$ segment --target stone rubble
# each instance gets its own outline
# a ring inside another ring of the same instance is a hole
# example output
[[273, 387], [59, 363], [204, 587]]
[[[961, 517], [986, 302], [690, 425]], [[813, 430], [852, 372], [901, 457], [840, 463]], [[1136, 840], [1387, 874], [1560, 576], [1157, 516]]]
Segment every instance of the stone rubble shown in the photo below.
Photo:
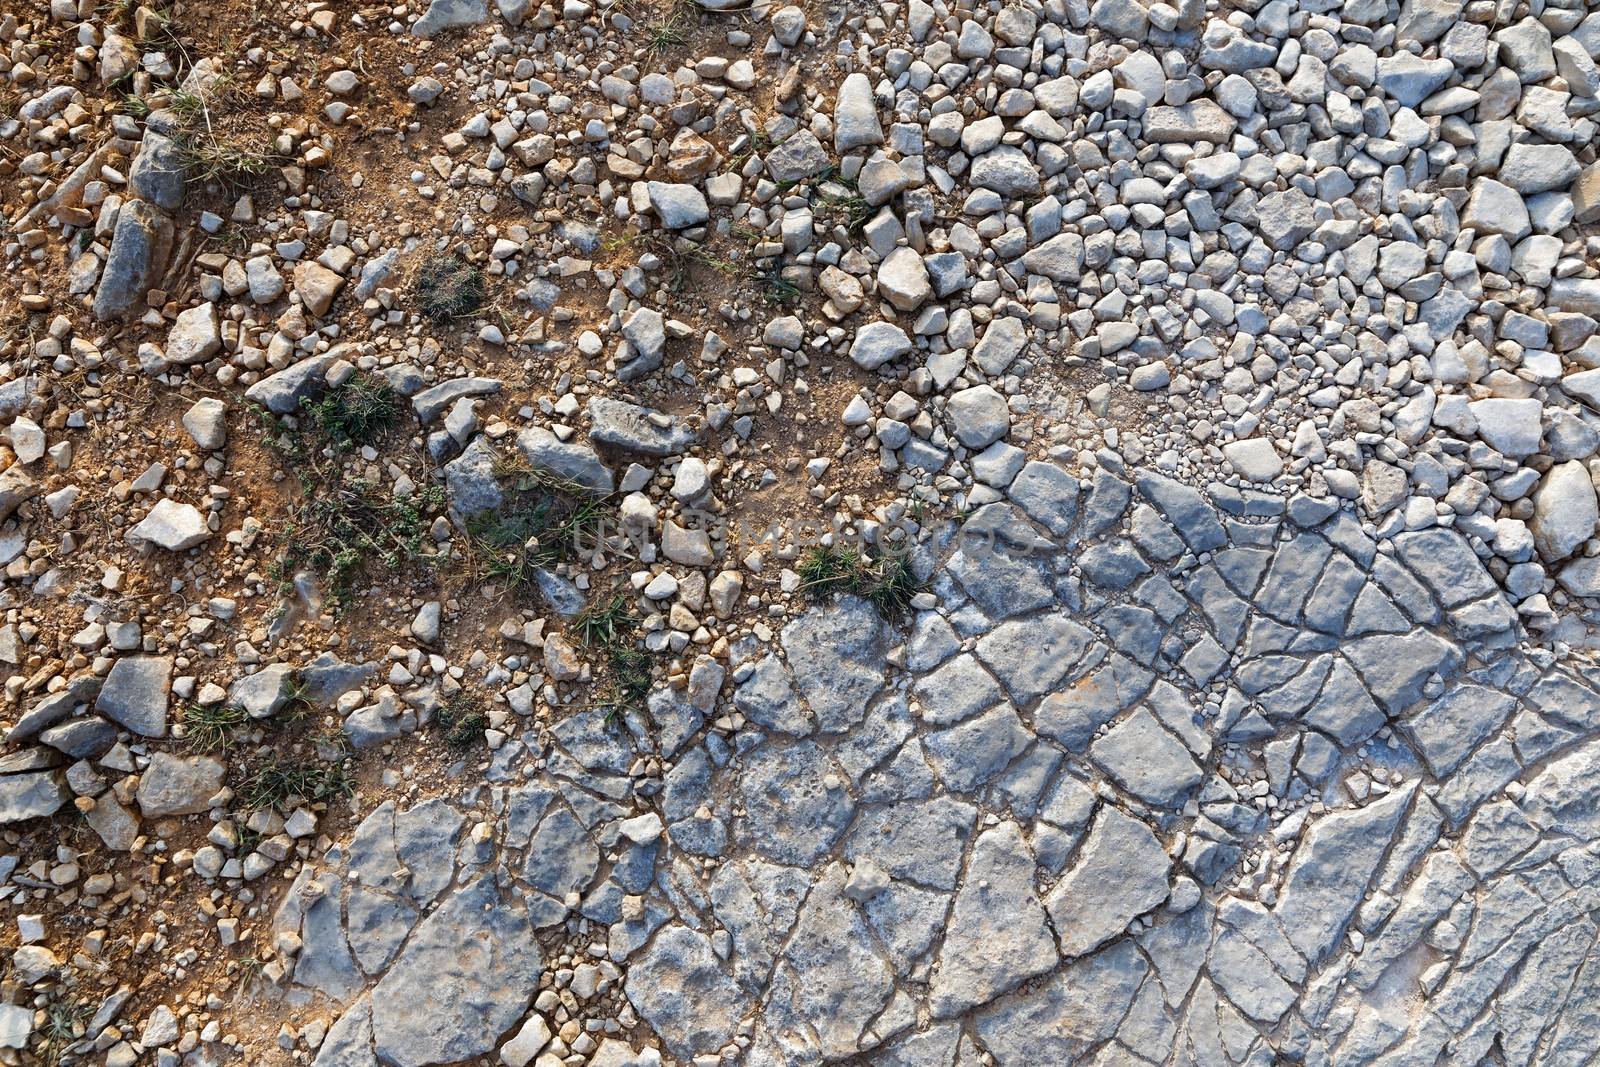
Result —
[[15, 930], [0, 1006], [0, 1064], [624, 1067], [692, 1066], [1581, 1063], [1600, 1061], [1594, 917], [1600, 902], [1600, 235], [1600, 13], [1575, 0], [1016, 0], [852, 6], [414, 0], [382, 8], [287, 0], [251, 6], [27, 0], [0, 15], [0, 229], [10, 326], [0, 337], [0, 899]]

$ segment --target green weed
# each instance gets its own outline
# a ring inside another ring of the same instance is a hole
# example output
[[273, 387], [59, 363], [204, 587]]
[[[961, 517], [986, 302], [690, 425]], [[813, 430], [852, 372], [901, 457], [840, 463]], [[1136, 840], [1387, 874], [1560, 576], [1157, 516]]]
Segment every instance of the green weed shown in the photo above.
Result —
[[800, 590], [811, 600], [823, 600], [842, 593], [857, 595], [869, 601], [887, 618], [899, 619], [908, 612], [912, 600], [922, 587], [911, 570], [908, 558], [901, 553], [868, 558], [852, 548], [837, 546], [814, 546], [806, 552], [795, 568], [801, 582]]
[[185, 733], [185, 741], [190, 748], [204, 752], [225, 750], [233, 744], [234, 735], [248, 724], [248, 716], [244, 709], [234, 704], [224, 703], [205, 705], [191, 703], [185, 707], [182, 716]]

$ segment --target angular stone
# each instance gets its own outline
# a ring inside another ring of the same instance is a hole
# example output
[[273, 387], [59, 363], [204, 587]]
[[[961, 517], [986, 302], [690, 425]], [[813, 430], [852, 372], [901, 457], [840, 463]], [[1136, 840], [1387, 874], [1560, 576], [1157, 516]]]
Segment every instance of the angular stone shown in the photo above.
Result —
[[150, 544], [169, 551], [183, 551], [198, 545], [211, 537], [212, 533], [204, 517], [194, 506], [164, 497], [126, 534], [130, 542]]
[[1417, 789], [1413, 781], [1358, 810], [1333, 812], [1309, 824], [1293, 856], [1274, 912], [1289, 940], [1314, 968], [1333, 948], [1362, 901], [1367, 887]]
[[665, 415], [648, 408], [602, 397], [594, 397], [589, 401], [588, 409], [592, 424], [589, 434], [590, 440], [625, 451], [649, 456], [664, 457], [682, 452], [699, 440], [700, 434], [679, 417]]
[[174, 659], [170, 656], [125, 656], [114, 663], [96, 699], [95, 711], [139, 735], [147, 737], [166, 737], [170, 682]]
[[1179, 808], [1204, 777], [1189, 751], [1157, 721], [1148, 709], [1140, 708], [1093, 743], [1090, 749], [1091, 757], [1119, 785], [1147, 803], [1167, 808]]
[[524, 908], [496, 890], [492, 877], [483, 877], [453, 894], [418, 927], [403, 951], [372, 993], [374, 1046], [380, 1062], [398, 1067], [420, 1067], [465, 1061], [491, 1051], [525, 1013], [537, 986], [544, 961]]
[[1055, 966], [1059, 958], [1044, 910], [1033, 890], [1034, 860], [1017, 823], [1008, 821], [982, 833], [974, 844], [965, 879], [956, 897], [929, 993], [930, 1005], [936, 1018], [949, 1018], [986, 1003]]
[[203, 756], [184, 758], [165, 752], [156, 752], [141, 775], [137, 795], [141, 814], [148, 819], [201, 813], [208, 810], [210, 800], [222, 790], [225, 767], [215, 759]]

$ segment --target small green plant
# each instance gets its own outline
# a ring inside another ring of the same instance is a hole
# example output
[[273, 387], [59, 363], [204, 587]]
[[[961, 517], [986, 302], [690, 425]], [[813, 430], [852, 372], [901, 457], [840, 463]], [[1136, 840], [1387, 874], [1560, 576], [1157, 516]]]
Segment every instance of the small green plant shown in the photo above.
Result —
[[648, 26], [646, 48], [649, 53], [656, 54], [668, 48], [685, 44], [689, 39], [688, 33], [694, 18], [693, 5], [679, 2], [674, 4], [667, 17]]
[[152, 111], [152, 107], [141, 97], [131, 92], [123, 95], [120, 108], [123, 113], [140, 120], [148, 117]]
[[572, 621], [584, 645], [612, 646], [638, 623], [630, 610], [627, 596], [619, 593], [608, 601], [588, 606]]
[[819, 545], [809, 548], [795, 568], [801, 580], [800, 590], [811, 600], [823, 600], [842, 593], [854, 594], [868, 600], [885, 616], [891, 618], [903, 617], [909, 610], [911, 601], [921, 588], [904, 554], [893, 554], [870, 558], [849, 547]]
[[483, 734], [488, 724], [485, 703], [481, 697], [463, 690], [446, 699], [436, 714], [436, 724], [442, 732], [446, 744], [451, 751], [459, 753], [469, 750], [483, 740]]
[[474, 313], [485, 303], [486, 295], [483, 272], [458, 255], [448, 254], [432, 256], [424, 262], [415, 286], [418, 308], [425, 317], [436, 324], [443, 324]]
[[367, 561], [372, 559], [390, 571], [420, 557], [429, 524], [423, 509], [440, 510], [442, 493], [429, 491], [409, 499], [388, 499], [374, 486], [358, 480], [344, 485], [324, 486], [291, 512], [291, 522], [283, 537], [284, 572], [306, 567], [326, 577], [329, 595], [335, 607], [342, 607], [348, 600], [354, 581]]
[[247, 810], [259, 810], [271, 807], [281, 807], [293, 796], [311, 802], [318, 802], [353, 793], [354, 784], [341, 766], [300, 759], [280, 757], [274, 754], [269, 756], [244, 779], [237, 791], [241, 802]]
[[311, 420], [337, 447], [346, 448], [368, 444], [396, 422], [402, 411], [400, 395], [384, 381], [357, 373], [338, 387], [328, 391], [318, 400], [303, 400], [300, 407]]
[[78, 1041], [88, 1013], [84, 1005], [76, 1001], [59, 1001], [49, 1005], [46, 1011], [46, 1020], [42, 1029], [45, 1039], [42, 1051], [42, 1062], [52, 1067], [60, 1063], [67, 1050]]
[[468, 525], [484, 576], [501, 582], [513, 593], [534, 586], [538, 571], [578, 557], [600, 542], [611, 507], [610, 501], [580, 484], [530, 464], [518, 457], [499, 461], [493, 470], [508, 499], [501, 509], [470, 519]]
[[233, 743], [234, 735], [248, 724], [248, 716], [244, 709], [236, 705], [224, 702], [210, 705], [191, 703], [185, 707], [182, 717], [185, 733], [185, 741], [190, 748], [205, 752], [225, 750]]
[[859, 235], [862, 229], [872, 216], [872, 209], [863, 196], [853, 188], [836, 179], [823, 184], [816, 195], [822, 216], [834, 225], [842, 225], [850, 235]]
[[757, 273], [756, 278], [761, 286], [764, 299], [769, 303], [776, 305], [788, 305], [798, 300], [801, 292], [797, 285], [786, 278], [776, 266]]

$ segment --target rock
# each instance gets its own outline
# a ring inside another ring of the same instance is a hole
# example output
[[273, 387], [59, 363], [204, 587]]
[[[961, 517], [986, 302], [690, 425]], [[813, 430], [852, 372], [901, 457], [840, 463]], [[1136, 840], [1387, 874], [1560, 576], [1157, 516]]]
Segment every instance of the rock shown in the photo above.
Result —
[[128, 174], [129, 187], [134, 194], [167, 212], [174, 212], [181, 206], [185, 193], [186, 164], [182, 150], [174, 141], [147, 127]]
[[935, 1018], [950, 1018], [996, 997], [1053, 968], [1059, 960], [1044, 908], [1033, 891], [1034, 862], [1018, 825], [1008, 821], [982, 833], [974, 844], [967, 877], [956, 897], [930, 990], [930, 1002]]
[[1083, 955], [1123, 932], [1134, 918], [1158, 906], [1167, 897], [1170, 860], [1153, 832], [1143, 823], [1107, 804], [1099, 810], [1076, 862], [1051, 891], [1045, 902], [1060, 944], [1061, 954], [1067, 958]]
[[1573, 183], [1570, 190], [1574, 211], [1574, 221], [1584, 225], [1600, 220], [1600, 163], [1594, 163], [1583, 169]]
[[1491, 398], [1470, 403], [1469, 407], [1478, 424], [1478, 435], [1495, 450], [1507, 456], [1518, 457], [1530, 455], [1539, 451], [1542, 434], [1542, 417], [1543, 405], [1536, 399], [1513, 399]]
[[855, 72], [848, 75], [840, 85], [835, 103], [834, 114], [835, 151], [842, 154], [857, 148], [874, 146], [883, 143], [884, 135], [879, 121], [871, 83], [864, 73]]
[[169, 694], [173, 660], [172, 656], [140, 655], [122, 657], [114, 663], [100, 690], [94, 706], [96, 712], [137, 734], [147, 737], [166, 737]]
[[322, 355], [309, 357], [265, 378], [248, 388], [245, 393], [246, 399], [262, 406], [274, 414], [285, 415], [297, 412], [301, 400], [313, 398], [324, 390], [326, 370], [340, 357], [331, 351]]
[[1224, 455], [1235, 472], [1251, 482], [1268, 482], [1279, 476], [1283, 470], [1283, 459], [1270, 439], [1262, 438], [1252, 438], [1247, 440], [1231, 442], [1223, 446]]
[[867, 370], [873, 370], [911, 351], [913, 343], [902, 328], [890, 322], [875, 321], [862, 326], [857, 331], [850, 350], [850, 356], [857, 365]]
[[0, 776], [0, 826], [50, 816], [67, 804], [71, 795], [59, 773], [54, 771], [36, 771]]
[[1011, 145], [1000, 145], [980, 155], [973, 161], [970, 176], [971, 183], [978, 187], [992, 190], [1008, 198], [1018, 198], [1038, 193], [1041, 189], [1039, 170], [1023, 151]]
[[1153, 143], [1169, 143], [1190, 144], [1201, 143], [1224, 144], [1228, 142], [1237, 126], [1237, 121], [1212, 100], [1202, 98], [1185, 104], [1156, 106], [1148, 109], [1143, 118], [1144, 139]]
[[130, 529], [126, 535], [130, 542], [149, 544], [170, 551], [183, 551], [196, 546], [208, 539], [212, 532], [207, 525], [205, 517], [192, 505], [181, 503], [170, 498], [164, 498], [156, 503], [140, 522]]
[[1288, 190], [1270, 194], [1261, 198], [1256, 207], [1257, 222], [1262, 235], [1270, 246], [1279, 250], [1291, 249], [1309, 235], [1316, 226], [1316, 219], [1311, 200], [1296, 186]]
[[1349, 885], [1367, 885], [1416, 789], [1414, 781], [1361, 809], [1330, 813], [1311, 823], [1294, 854], [1274, 911], [1289, 941], [1314, 966], [1322, 961], [1338, 940], [1362, 899], [1349, 891]]
[[194, 403], [183, 416], [182, 424], [200, 449], [210, 451], [221, 450], [226, 444], [226, 405], [222, 400], [214, 398], [202, 398]]
[[189, 365], [206, 362], [221, 349], [222, 341], [215, 304], [206, 302], [179, 313], [167, 337], [164, 353], [170, 364]]
[[1581, 168], [1570, 149], [1560, 145], [1520, 142], [1509, 146], [1498, 173], [1499, 180], [1524, 196], [1570, 186], [1579, 176]]
[[147, 294], [165, 266], [173, 240], [173, 224], [155, 208], [141, 200], [123, 203], [118, 213], [109, 251], [100, 278], [92, 310], [96, 321], [105, 322], [142, 309]]
[[663, 457], [681, 453], [699, 440], [700, 434], [681, 419], [639, 406], [602, 397], [594, 397], [589, 401], [588, 410], [592, 423], [589, 434], [590, 440], [618, 450], [650, 456]]
[[1589, 472], [1583, 463], [1575, 460], [1551, 466], [1533, 495], [1534, 513], [1530, 523], [1539, 555], [1548, 562], [1558, 562], [1572, 555], [1595, 534], [1600, 522], [1600, 504]]
[[540, 427], [531, 427], [517, 436], [517, 449], [534, 467], [552, 472], [560, 477], [577, 483], [597, 493], [610, 494], [615, 486], [612, 470], [603, 463], [593, 449], [581, 444], [560, 441], [553, 433]]
[[10, 518], [22, 503], [40, 494], [43, 490], [43, 484], [29, 474], [21, 463], [14, 463], [0, 474], [0, 523]]
[[880, 264], [877, 277], [879, 292], [899, 311], [912, 311], [932, 297], [933, 293], [928, 273], [919, 254], [911, 248], [901, 247], [891, 252]]
[[647, 195], [651, 209], [665, 228], [676, 230], [702, 225], [709, 220], [710, 213], [704, 194], [693, 185], [673, 184], [652, 181], [647, 183]]
[[952, 395], [947, 404], [946, 413], [953, 425], [955, 434], [962, 444], [973, 450], [984, 448], [1005, 436], [1010, 428], [1009, 411], [1004, 397], [989, 385], [981, 385], [962, 390]]
[[[320, 317], [327, 314], [334, 300], [345, 283], [344, 277], [314, 261], [307, 260], [296, 264], [293, 273], [293, 288], [310, 315]], [[434, 0], [435, 8], [441, 0]], [[482, 0], [478, 0], [480, 8]]]
[[503, 388], [500, 379], [472, 376], [459, 378], [454, 378], [418, 392], [412, 396], [413, 408], [419, 421], [424, 425], [431, 424], [462, 399], [497, 394]]
[[473, 439], [460, 455], [444, 467], [447, 488], [451, 504], [460, 515], [470, 517], [500, 508], [505, 498], [497, 473], [500, 462], [499, 454], [485, 437], [480, 436]]
[[215, 759], [203, 756], [183, 758], [164, 752], [152, 754], [149, 766], [141, 774], [137, 796], [141, 813], [146, 820], [178, 815], [196, 814], [208, 810], [210, 800], [222, 789], [225, 767]]
[[828, 169], [833, 163], [826, 150], [810, 131], [802, 129], [792, 134], [766, 154], [764, 164], [773, 181], [781, 183], [796, 183], [819, 174]]
[[520, 904], [497, 893], [492, 877], [481, 877], [453, 894], [419, 925], [372, 994], [373, 1045], [381, 1062], [399, 1067], [418, 1067], [471, 1060], [491, 1051], [528, 1009], [544, 963], [529, 917]]
[[430, 39], [450, 29], [480, 25], [488, 21], [487, 0], [431, 0], [427, 10], [411, 27], [410, 32], [417, 37]]
[[256, 672], [240, 678], [233, 683], [228, 692], [228, 702], [244, 710], [249, 717], [257, 720], [269, 718], [281, 710], [289, 703], [295, 672], [288, 664], [269, 664]]

